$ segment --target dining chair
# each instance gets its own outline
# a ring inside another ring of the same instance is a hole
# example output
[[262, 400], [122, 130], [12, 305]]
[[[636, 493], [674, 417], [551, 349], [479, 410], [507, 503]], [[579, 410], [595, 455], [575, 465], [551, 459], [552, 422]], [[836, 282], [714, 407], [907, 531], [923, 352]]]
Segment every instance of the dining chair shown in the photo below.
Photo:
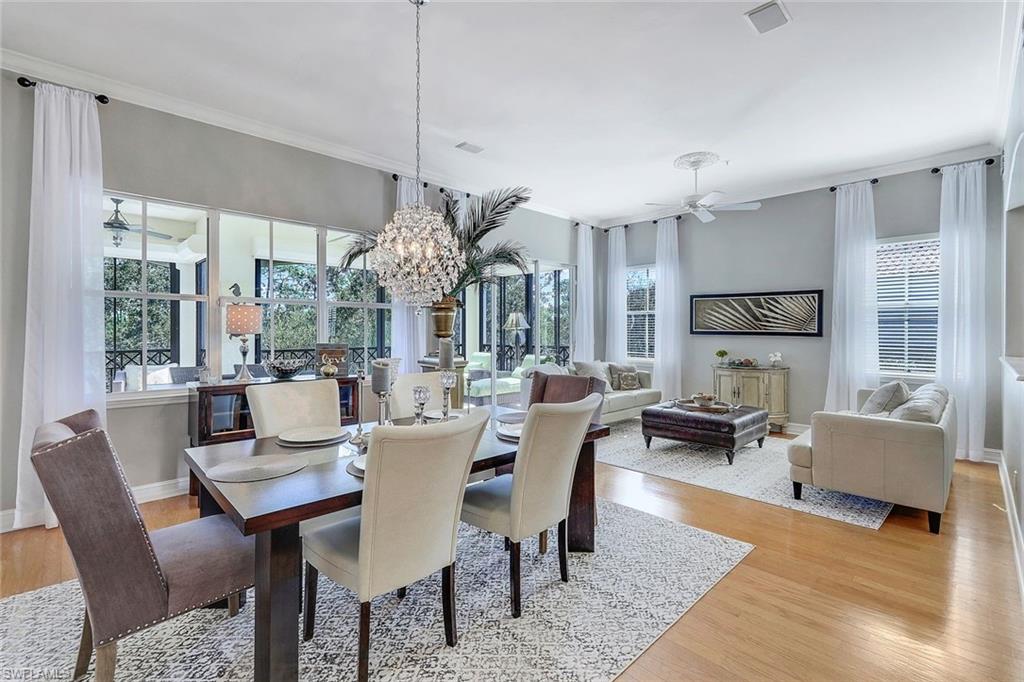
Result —
[[489, 417], [488, 410], [475, 410], [455, 421], [418, 426], [377, 426], [370, 432], [360, 517], [321, 527], [303, 536], [303, 552], [306, 563], [306, 580], [303, 639], [313, 638], [318, 573], [322, 573], [357, 594], [360, 604], [358, 664], [358, 680], [368, 679], [370, 604], [373, 598], [398, 589], [401, 597], [405, 587], [440, 570], [442, 574], [442, 606], [446, 642], [449, 647], [457, 643], [454, 588], [457, 535], [464, 490], [476, 450]]
[[601, 405], [601, 394], [592, 394], [580, 401], [564, 403], [535, 403], [530, 406], [521, 434], [512, 475], [503, 475], [468, 487], [465, 492], [461, 516], [463, 521], [506, 538], [510, 559], [511, 611], [514, 618], [521, 616], [520, 575], [520, 548], [522, 539], [539, 533], [557, 523], [558, 527], [559, 563], [562, 582], [568, 582], [567, 541], [567, 524], [571, 489], [580, 449], [596, 408]]
[[94, 648], [96, 653], [96, 679], [100, 682], [112, 682], [115, 673], [117, 643], [128, 635], [200, 607], [228, 599], [229, 616], [238, 613], [239, 593], [254, 585], [254, 538], [243, 536], [225, 514], [210, 516], [148, 533], [112, 444], [104, 430], [95, 427], [54, 441], [53, 438], [99, 417], [83, 413], [37, 428], [31, 460], [69, 546], [86, 606], [73, 680], [85, 676]]
[[[573, 376], [552, 372], [533, 372], [528, 404], [539, 403], [557, 403], [578, 401], [593, 393], [597, 393], [602, 396], [601, 404], [596, 407], [592, 423], [601, 423], [601, 413], [606, 384], [603, 380], [593, 377]], [[545, 528], [539, 535], [538, 542], [539, 553], [543, 554], [547, 552], [548, 542], [548, 532]], [[595, 507], [595, 526], [597, 521]]]
[[414, 417], [415, 413], [415, 405], [412, 395], [412, 390], [415, 385], [426, 385], [430, 390], [430, 399], [425, 406], [425, 410], [442, 409], [442, 399], [441, 372], [424, 372], [420, 373], [399, 374], [396, 378], [392, 388], [391, 402], [392, 418]]
[[245, 390], [256, 438], [276, 436], [285, 431], [299, 427], [339, 426], [341, 421], [339, 391], [337, 382], [333, 379], [322, 379], [249, 385]]

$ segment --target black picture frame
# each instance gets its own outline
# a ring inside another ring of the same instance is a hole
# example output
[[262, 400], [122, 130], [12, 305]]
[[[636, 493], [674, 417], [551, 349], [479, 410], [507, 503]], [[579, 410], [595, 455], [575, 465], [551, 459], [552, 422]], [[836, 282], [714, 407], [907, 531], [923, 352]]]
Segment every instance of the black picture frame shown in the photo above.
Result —
[[[689, 334], [694, 335], [758, 336], [773, 336], [819, 338], [823, 336], [823, 289], [806, 289], [802, 290], [737, 293], [711, 294], [691, 294], [690, 301], [689, 319], [690, 325]], [[712, 300], [781, 298], [794, 296], [813, 296], [815, 308], [815, 327], [813, 331], [789, 331], [742, 329], [720, 329], [698, 328], [698, 302]]]

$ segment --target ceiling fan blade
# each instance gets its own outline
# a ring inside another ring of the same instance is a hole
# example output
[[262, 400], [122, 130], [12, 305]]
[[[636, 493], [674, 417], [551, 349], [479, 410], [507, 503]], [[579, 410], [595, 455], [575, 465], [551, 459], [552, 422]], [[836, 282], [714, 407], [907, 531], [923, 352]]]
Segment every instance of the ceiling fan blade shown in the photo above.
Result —
[[643, 205], [647, 206], [668, 207], [674, 207], [678, 205], [679, 204], [671, 204], [659, 203], [647, 202]]
[[697, 203], [706, 206], [712, 206], [725, 197], [725, 193], [715, 190], [717, 191], [712, 191], [706, 194], [697, 201]]
[[754, 201], [756, 202], [750, 202], [718, 205], [713, 208], [717, 211], [752, 211], [757, 210], [762, 206], [761, 202]]
[[[174, 240], [178, 238], [175, 236], [160, 232], [152, 230], [146, 230], [149, 236], [161, 239], [168, 240]], [[135, 226], [129, 227], [129, 231], [136, 233], [143, 233], [143, 228]]]
[[711, 212], [706, 209], [702, 207], [697, 207], [692, 210], [692, 213], [703, 223], [707, 223], [711, 222], [715, 220], [715, 216]]

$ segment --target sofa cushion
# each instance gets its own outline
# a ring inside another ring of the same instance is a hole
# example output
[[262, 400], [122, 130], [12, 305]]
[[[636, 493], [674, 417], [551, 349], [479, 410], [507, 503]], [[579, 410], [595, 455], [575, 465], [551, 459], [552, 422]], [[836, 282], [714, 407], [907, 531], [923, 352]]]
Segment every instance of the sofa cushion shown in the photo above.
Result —
[[[505, 377], [496, 379], [495, 387], [497, 395], [519, 392], [521, 384], [521, 380], [516, 378]], [[482, 397], [489, 396], [491, 392], [490, 382], [489, 378], [473, 380], [469, 387], [469, 395], [472, 397]]]
[[579, 376], [589, 377], [602, 380], [605, 384], [605, 392], [611, 392], [611, 379], [608, 370], [608, 363], [597, 361], [574, 361], [575, 373]]
[[635, 390], [641, 388], [638, 373], [634, 372], [622, 371], [617, 376], [620, 390]]
[[604, 408], [603, 412], [614, 412], [627, 409], [636, 406], [636, 399], [632, 392], [614, 391], [605, 393]]
[[808, 468], [812, 467], [811, 442], [811, 431], [807, 430], [802, 434], [788, 443], [787, 450], [788, 461], [793, 465]]
[[633, 365], [622, 364], [610, 362], [607, 365], [607, 370], [609, 377], [609, 382], [613, 390], [621, 390], [621, 384], [620, 375], [625, 372], [636, 373], [638, 369]]
[[948, 401], [948, 390], [944, 387], [937, 384], [927, 384], [915, 390], [907, 401], [890, 412], [890, 417], [895, 419], [936, 424], [941, 418]]
[[893, 381], [885, 384], [877, 389], [870, 395], [858, 413], [865, 415], [875, 415], [883, 412], [887, 413], [906, 402], [911, 396], [910, 390], [903, 381]]

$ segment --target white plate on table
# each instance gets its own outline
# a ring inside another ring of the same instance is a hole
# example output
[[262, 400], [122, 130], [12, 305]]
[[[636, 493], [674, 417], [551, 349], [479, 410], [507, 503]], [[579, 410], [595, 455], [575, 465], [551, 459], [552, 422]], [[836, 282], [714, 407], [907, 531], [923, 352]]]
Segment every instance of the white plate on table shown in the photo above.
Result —
[[[440, 409], [433, 409], [431, 410], [426, 410], [423, 415], [425, 419], [433, 421], [440, 421], [443, 417], [443, 411]], [[450, 410], [449, 413], [449, 420], [454, 420], [459, 418], [459, 415]]]
[[523, 426], [523, 424], [515, 424], [499, 423], [497, 427], [496, 433], [499, 438], [518, 441], [520, 439]]
[[284, 476], [299, 471], [307, 466], [308, 461], [305, 457], [294, 455], [261, 455], [230, 460], [212, 467], [206, 474], [214, 481], [238, 483], [259, 481]]
[[347, 464], [346, 468], [349, 473], [360, 478], [365, 477], [366, 459], [367, 459], [366, 455], [362, 455], [353, 459]]
[[328, 441], [333, 441], [348, 435], [347, 431], [339, 426], [316, 426], [312, 427], [302, 427], [291, 429], [281, 432], [278, 436], [279, 440], [286, 443], [303, 444], [320, 443]]

